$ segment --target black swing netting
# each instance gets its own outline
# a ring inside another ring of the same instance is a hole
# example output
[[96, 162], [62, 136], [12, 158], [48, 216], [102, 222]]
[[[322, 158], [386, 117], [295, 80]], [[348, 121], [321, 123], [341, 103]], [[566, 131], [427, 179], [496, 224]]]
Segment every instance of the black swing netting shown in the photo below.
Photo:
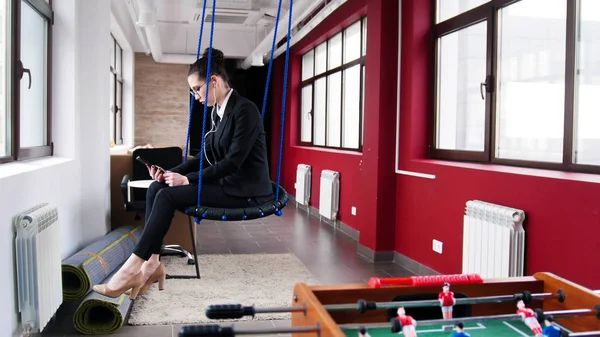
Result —
[[[186, 208], [185, 213], [190, 216], [200, 219], [227, 221], [236, 221], [257, 219], [275, 214], [277, 215], [281, 215], [281, 210], [286, 206], [289, 201], [289, 196], [285, 189], [280, 185], [278, 186], [275, 182], [271, 182], [273, 190], [273, 200], [257, 206], [242, 208], [222, 208], [201, 206], [197, 207], [195, 206]], [[277, 196], [277, 191], [279, 191], [278, 198], [276, 201], [274, 196]]]

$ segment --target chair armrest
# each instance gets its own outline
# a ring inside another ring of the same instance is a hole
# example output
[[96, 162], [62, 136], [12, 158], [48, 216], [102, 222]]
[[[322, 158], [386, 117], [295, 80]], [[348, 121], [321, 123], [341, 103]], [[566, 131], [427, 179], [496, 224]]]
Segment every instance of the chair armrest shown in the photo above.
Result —
[[123, 178], [120, 185], [122, 194], [124, 199], [124, 203], [126, 206], [128, 202], [127, 198], [128, 192], [128, 184], [130, 180], [130, 178], [128, 174], [125, 174]]

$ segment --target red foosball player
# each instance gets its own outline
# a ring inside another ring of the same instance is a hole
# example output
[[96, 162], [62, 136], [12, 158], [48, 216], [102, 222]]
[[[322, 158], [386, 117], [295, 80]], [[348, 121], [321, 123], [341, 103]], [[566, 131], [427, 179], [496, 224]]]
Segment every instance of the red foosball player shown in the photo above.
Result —
[[370, 335], [367, 331], [366, 328], [361, 326], [358, 331], [358, 337], [370, 337]]
[[443, 285], [443, 291], [439, 293], [438, 300], [439, 298], [440, 304], [442, 309], [443, 319], [452, 319], [452, 315], [453, 307], [456, 302], [454, 297], [454, 293], [450, 291], [450, 285], [447, 281]]
[[417, 337], [417, 333], [416, 332], [415, 327], [417, 323], [411, 316], [406, 315], [405, 310], [403, 307], [399, 307], [397, 311], [398, 316], [397, 318], [401, 325], [404, 337]]
[[543, 337], [541, 325], [539, 323], [537, 319], [536, 314], [532, 309], [527, 308], [522, 300], [517, 301], [517, 314], [521, 315], [525, 324], [532, 330], [536, 337]]

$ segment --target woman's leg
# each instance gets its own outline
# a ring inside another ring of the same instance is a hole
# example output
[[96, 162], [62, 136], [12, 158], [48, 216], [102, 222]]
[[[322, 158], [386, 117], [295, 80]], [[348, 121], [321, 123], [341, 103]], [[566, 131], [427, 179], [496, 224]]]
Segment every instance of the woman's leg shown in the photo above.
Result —
[[[161, 265], [156, 263], [164, 238], [170, 227], [172, 219], [176, 210], [197, 204], [197, 185], [190, 185], [171, 187], [163, 187], [153, 183], [154, 188], [149, 193], [149, 197], [154, 197], [154, 202], [145, 225], [144, 232], [133, 253], [121, 268], [108, 283], [108, 289], [119, 289], [132, 277], [142, 270], [142, 266], [146, 264], [147, 269], [145, 274]], [[208, 183], [202, 185], [201, 204], [212, 207], [228, 207], [235, 208], [244, 206], [245, 198], [231, 198], [225, 194], [222, 186]], [[146, 262], [152, 259], [154, 262]]]
[[111, 279], [106, 286], [98, 286], [93, 289], [101, 293], [106, 291], [106, 287], [113, 290], [122, 288], [129, 280], [140, 272], [146, 261], [153, 261], [146, 263], [146, 272], [156, 268], [161, 264], [156, 264], [161, 247], [163, 239], [169, 228], [176, 209], [183, 206], [196, 204], [197, 185], [190, 185], [171, 187], [164, 187], [160, 185], [163, 183], [153, 183], [148, 192], [148, 200], [154, 198], [154, 202], [148, 215], [144, 230], [140, 240], [135, 248], [133, 253]]
[[146, 194], [145, 222], [147, 223], [150, 215], [154, 207], [154, 203], [157, 193], [162, 189], [169, 187], [166, 183], [162, 182], [160, 182], [154, 181], [149, 187]]
[[141, 238], [133, 252], [133, 254], [146, 261], [154, 254], [160, 254], [163, 239], [168, 231], [175, 213], [178, 208], [195, 205], [197, 196], [197, 185], [186, 185], [163, 188], [158, 189], [154, 198], [153, 206], [145, 225], [144, 231]]

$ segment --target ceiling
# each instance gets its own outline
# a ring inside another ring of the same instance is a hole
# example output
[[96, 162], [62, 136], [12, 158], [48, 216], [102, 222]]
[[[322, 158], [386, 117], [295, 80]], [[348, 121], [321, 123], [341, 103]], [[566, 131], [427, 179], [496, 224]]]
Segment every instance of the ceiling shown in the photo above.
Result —
[[[200, 53], [209, 46], [213, 1], [207, 0], [205, 16], [202, 16], [204, 0], [112, 0], [111, 9], [113, 16], [113, 23], [117, 23], [124, 37], [135, 52], [144, 52], [153, 56], [156, 62], [192, 64], [196, 58], [201, 25], [204, 22]], [[246, 68], [250, 65], [262, 65], [266, 57], [270, 56], [274, 27], [280, 0], [216, 0], [213, 46], [222, 50], [227, 58], [238, 59]], [[346, 0], [294, 0], [292, 24], [294, 34], [298, 34], [310, 15], [312, 24], [324, 18], [314, 18], [315, 13], [323, 12], [329, 7], [338, 6]], [[289, 0], [282, 0], [280, 18], [277, 35], [279, 41], [285, 38], [287, 31]]]

